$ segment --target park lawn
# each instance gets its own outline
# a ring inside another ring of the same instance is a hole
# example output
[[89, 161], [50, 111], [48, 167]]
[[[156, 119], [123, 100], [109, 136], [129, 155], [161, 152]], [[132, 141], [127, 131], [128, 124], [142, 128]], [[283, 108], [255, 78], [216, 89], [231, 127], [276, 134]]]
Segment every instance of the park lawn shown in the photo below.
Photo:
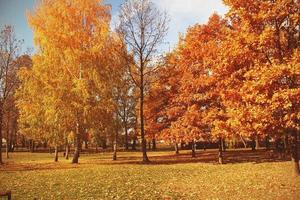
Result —
[[[52, 155], [45, 153], [17, 153], [11, 154], [11, 159], [5, 160], [6, 164], [0, 167], [0, 190], [12, 190], [12, 200], [25, 199], [68, 199], [72, 200], [77, 199], [282, 199], [286, 200], [291, 199], [300, 199], [300, 178], [292, 175], [292, 166], [289, 161], [281, 162], [267, 162], [263, 163], [249, 162], [219, 165], [215, 163], [192, 162], [192, 158], [186, 162], [177, 164], [173, 162], [165, 163], [153, 162], [152, 164], [144, 165], [139, 162], [141, 153], [137, 152], [119, 152], [119, 161], [115, 162], [111, 161], [111, 153], [103, 153], [87, 155], [81, 155], [79, 165], [72, 165], [61, 157], [58, 163], [52, 162]], [[156, 160], [174, 156], [174, 152], [149, 152], [150, 160]], [[200, 152], [196, 157], [202, 157]]]

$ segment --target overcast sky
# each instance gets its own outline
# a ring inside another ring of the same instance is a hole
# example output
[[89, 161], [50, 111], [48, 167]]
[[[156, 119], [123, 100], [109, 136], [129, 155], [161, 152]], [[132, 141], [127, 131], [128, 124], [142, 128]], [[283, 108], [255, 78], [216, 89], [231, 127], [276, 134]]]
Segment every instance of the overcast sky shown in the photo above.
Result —
[[[165, 47], [161, 47], [166, 50], [166, 46], [170, 46], [172, 48], [177, 44], [178, 38], [179, 33], [184, 33], [188, 27], [197, 23], [201, 24], [206, 23], [210, 15], [215, 12], [222, 15], [226, 13], [227, 9], [222, 2], [222, 0], [152, 0], [160, 8], [167, 11], [169, 15], [171, 20], [169, 26], [169, 31], [167, 36], [165, 40], [166, 42]], [[33, 9], [35, 4], [37, 0], [0, 0], [0, 24], [1, 28], [6, 24], [13, 25], [15, 29], [16, 34], [19, 39], [24, 39], [24, 46], [23, 51], [34, 46], [33, 43], [33, 35], [31, 30], [28, 26], [26, 18], [26, 11]], [[120, 7], [124, 0], [105, 0], [105, 3], [112, 5], [112, 14], [114, 21], [117, 17], [117, 13]]]

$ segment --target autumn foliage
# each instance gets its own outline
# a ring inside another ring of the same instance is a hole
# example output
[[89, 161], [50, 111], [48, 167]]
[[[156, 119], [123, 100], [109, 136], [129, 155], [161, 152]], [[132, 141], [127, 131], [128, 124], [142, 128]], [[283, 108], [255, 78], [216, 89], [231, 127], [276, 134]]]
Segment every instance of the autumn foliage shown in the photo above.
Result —
[[78, 158], [81, 140], [87, 140], [91, 133], [103, 133], [114, 124], [113, 115], [116, 105], [113, 92], [123, 75], [125, 66], [126, 56], [123, 43], [120, 39], [110, 32], [109, 26], [110, 18], [110, 8], [97, 0], [87, 1], [70, 1], [61, 0], [57, 1], [41, 1], [36, 10], [28, 15], [29, 22], [35, 33], [34, 38], [39, 51], [33, 57], [33, 67], [20, 70], [19, 77], [23, 84], [19, 89], [17, 96], [19, 100], [17, 104], [20, 111], [19, 123], [21, 132], [28, 137], [37, 141], [46, 141], [54, 147], [68, 143], [75, 143], [76, 151], [72, 162], [78, 162]]
[[192, 142], [196, 140], [218, 139], [231, 138], [235, 136], [240, 136], [250, 138], [258, 137], [262, 138], [270, 136], [280, 138], [283, 134], [291, 136], [293, 142], [299, 130], [299, 102], [300, 96], [299, 79], [300, 75], [299, 56], [300, 33], [299, 28], [299, 1], [259, 1], [225, 0], [225, 4], [230, 8], [224, 19], [216, 14], [211, 16], [207, 24], [193, 26], [188, 29], [186, 34], [181, 37], [177, 47], [165, 59], [165, 68], [160, 71], [161, 80], [152, 86], [149, 96], [148, 111], [148, 119], [149, 129], [155, 129], [157, 138], [163, 139], [172, 142]]
[[[264, 139], [285, 140], [285, 147], [290, 146], [297, 174], [300, 174], [297, 149], [300, 126], [300, 8], [298, 0], [265, 1], [255, 0], [223, 0], [229, 11], [224, 17], [213, 13], [206, 24], [196, 24], [188, 28], [185, 34], [180, 35], [178, 44], [172, 51], [159, 57], [156, 53], [168, 30], [168, 16], [148, 0], [128, 0], [121, 8], [118, 26], [115, 31], [111, 29], [111, 7], [100, 0], [44, 0], [39, 2], [36, 8], [28, 14], [28, 22], [34, 33], [36, 52], [31, 58], [25, 56], [9, 60], [15, 60], [8, 66], [18, 66], [18, 71], [14, 68], [11, 76], [6, 77], [14, 80], [13, 92], [7, 93], [7, 97], [14, 110], [14, 120], [18, 119], [18, 131], [29, 140], [45, 143], [56, 150], [56, 162], [59, 147], [74, 147], [73, 163], [78, 163], [79, 153], [83, 142], [87, 145], [91, 143], [104, 147], [109, 139], [113, 145], [115, 161], [118, 144], [121, 140], [125, 141], [124, 149], [129, 150], [129, 140], [135, 141], [140, 139], [144, 162], [149, 162], [147, 154], [147, 142], [159, 140], [173, 144], [184, 143], [192, 144], [193, 156], [195, 156], [195, 142], [210, 142], [219, 144], [219, 160], [221, 164], [224, 147], [224, 141], [239, 138], [254, 142]], [[5, 118], [4, 113], [6, 96], [2, 96], [0, 104], [0, 129]], [[6, 52], [1, 54], [4, 59], [10, 54]], [[6, 88], [6, 84], [1, 85]]]

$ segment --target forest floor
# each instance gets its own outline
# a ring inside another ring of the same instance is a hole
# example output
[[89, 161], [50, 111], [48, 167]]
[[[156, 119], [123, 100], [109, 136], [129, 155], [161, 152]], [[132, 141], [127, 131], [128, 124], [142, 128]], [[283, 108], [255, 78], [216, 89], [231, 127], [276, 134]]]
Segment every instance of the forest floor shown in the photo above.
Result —
[[54, 154], [44, 153], [12, 153], [9, 159], [4, 160], [5, 164], [0, 167], [0, 191], [12, 190], [12, 200], [41, 199], [68, 199], [72, 200], [79, 199], [173, 199], [279, 199], [287, 200], [292, 199], [300, 199], [300, 178], [294, 176], [291, 161], [281, 160], [276, 159], [263, 150], [253, 152], [249, 150], [225, 152], [225, 165], [216, 164], [217, 150], [211, 150], [205, 151], [199, 150], [196, 158], [191, 158], [190, 151], [181, 151], [179, 156], [170, 151], [163, 151], [149, 152], [149, 157], [152, 162], [146, 165], [140, 162], [141, 152], [118, 152], [118, 161], [112, 161], [110, 152], [94, 154], [82, 154], [80, 158], [80, 164], [70, 164], [71, 160], [64, 160], [61, 152], [58, 163], [53, 162]]

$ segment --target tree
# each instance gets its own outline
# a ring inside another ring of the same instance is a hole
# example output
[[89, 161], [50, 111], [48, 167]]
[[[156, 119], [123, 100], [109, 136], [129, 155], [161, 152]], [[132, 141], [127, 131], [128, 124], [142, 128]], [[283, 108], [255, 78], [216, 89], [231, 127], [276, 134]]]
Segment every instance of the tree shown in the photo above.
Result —
[[[168, 104], [171, 99], [171, 92], [168, 88], [169, 80], [171, 74], [172, 68], [164, 66], [155, 72], [155, 76], [158, 80], [150, 85], [148, 93], [145, 98], [145, 122], [146, 120], [145, 130], [147, 133], [147, 138], [155, 141], [156, 137], [157, 138], [167, 139], [162, 137], [161, 136], [160, 132], [170, 125], [167, 121], [168, 120], [167, 116], [165, 112], [167, 108]], [[155, 147], [155, 143], [152, 145]]]
[[133, 69], [130, 68], [130, 74], [134, 83], [138, 87], [140, 92], [139, 97], [139, 117], [141, 138], [142, 144], [143, 162], [149, 162], [146, 150], [146, 143], [144, 125], [144, 97], [147, 84], [147, 78], [151, 73], [150, 65], [154, 62], [153, 57], [158, 45], [162, 42], [165, 35], [168, 29], [167, 25], [168, 21], [167, 15], [159, 10], [150, 0], [127, 0], [121, 8], [119, 16], [120, 25], [119, 23], [118, 31], [125, 42], [130, 52], [133, 56], [134, 63], [133, 64]]
[[[97, 102], [107, 96], [105, 83], [109, 69], [107, 65], [102, 66], [103, 56], [102, 51], [107, 44], [109, 33], [110, 7], [103, 5], [100, 0], [70, 1], [65, 0], [51, 1], [41, 1], [35, 10], [29, 14], [28, 21], [34, 32], [34, 38], [38, 49], [37, 53], [33, 58], [33, 66], [32, 70], [25, 70], [20, 76], [24, 83], [20, 90], [19, 106], [20, 112], [21, 132], [28, 133], [35, 128], [36, 136], [40, 138], [48, 138], [56, 148], [59, 144], [64, 144], [68, 133], [75, 133], [75, 151], [72, 163], [78, 163], [80, 149], [83, 135], [87, 132], [89, 124], [87, 120], [91, 111], [92, 103]], [[30, 92], [31, 97], [24, 97], [25, 91]], [[34, 106], [34, 112], [28, 112]], [[95, 84], [99, 90], [95, 92]]]
[[254, 123], [255, 130], [259, 133], [276, 135], [277, 137], [281, 137], [281, 132], [285, 132], [291, 136], [292, 141], [291, 145], [295, 148], [292, 148], [292, 157], [296, 174], [299, 174], [299, 164], [297, 146], [298, 146], [296, 138], [299, 127], [299, 103], [296, 99], [300, 98], [298, 78], [300, 74], [299, 68], [298, 55], [299, 53], [296, 51], [289, 61], [284, 64], [280, 64], [278, 65], [274, 64], [271, 66], [268, 65], [260, 67], [257, 66], [251, 70], [246, 74], [247, 80], [241, 91], [245, 93], [243, 100], [248, 103], [248, 107], [254, 107], [250, 111], [250, 116], [254, 116], [255, 120], [261, 123]]
[[[231, 99], [230, 104], [243, 109], [247, 114], [252, 130], [258, 134], [268, 135], [271, 133], [280, 137], [283, 131], [291, 134], [294, 147], [298, 145], [295, 139], [295, 134], [299, 128], [299, 119], [298, 112], [299, 104], [295, 99], [299, 98], [299, 86], [297, 82], [299, 75], [298, 67], [299, 55], [299, 0], [287, 1], [254, 1], [232, 0], [224, 0], [230, 9], [228, 15], [233, 24], [239, 24], [239, 30], [236, 35], [238, 39], [235, 43], [239, 49], [243, 49], [244, 54], [252, 60], [249, 65], [245, 65], [243, 73], [239, 74], [243, 76], [243, 84], [239, 84], [238, 94], [240, 103]], [[292, 153], [293, 162], [296, 174], [300, 174], [297, 150]], [[236, 109], [239, 113], [241, 109]]]
[[17, 80], [16, 75], [18, 69], [18, 65], [16, 65], [15, 59], [17, 58], [22, 44], [22, 40], [18, 40], [14, 34], [14, 29], [10, 26], [5, 26], [0, 33], [0, 164], [3, 164], [2, 157], [2, 143], [3, 121], [5, 104], [7, 103], [8, 99], [12, 97], [15, 88], [17, 84]]
[[122, 127], [124, 131], [125, 135], [125, 149], [128, 150], [129, 148], [129, 130], [135, 127], [136, 119], [135, 106], [136, 108], [136, 96], [135, 98], [136, 90], [135, 85], [133, 85], [127, 72], [125, 70], [124, 73], [121, 77], [120, 83], [120, 85], [116, 87], [116, 97], [117, 109], [118, 117], [120, 118]]
[[[154, 89], [151, 95], [157, 93], [153, 99], [158, 98], [150, 107], [151, 112], [155, 114], [153, 120], [157, 120], [160, 116], [162, 122], [160, 126], [163, 130], [161, 135], [164, 140], [168, 140], [175, 143], [182, 142], [187, 142], [192, 144], [192, 155], [195, 156], [194, 146], [196, 140], [201, 139], [205, 140], [211, 136], [224, 137], [225, 134], [216, 130], [216, 125], [221, 123], [214, 123], [215, 119], [222, 120], [226, 120], [222, 106], [220, 101], [219, 90], [216, 85], [220, 79], [225, 78], [217, 76], [215, 69], [216, 56], [219, 51], [219, 46], [222, 40], [226, 26], [226, 21], [221, 19], [218, 15], [214, 14], [206, 25], [196, 25], [189, 28], [185, 36], [181, 37], [177, 49], [175, 49], [166, 61], [166, 68], [165, 77]], [[163, 110], [160, 106], [165, 107]]]
[[[16, 81], [11, 91], [11, 95], [8, 97], [4, 106], [4, 113], [3, 118], [4, 116], [5, 127], [2, 129], [4, 133], [6, 133], [6, 151], [7, 159], [9, 156], [9, 152], [12, 152], [17, 143], [18, 130], [18, 126], [17, 122], [18, 118], [18, 110], [16, 106], [16, 100], [15, 95], [16, 91], [19, 86], [19, 81], [17, 78], [17, 71], [15, 71], [13, 77], [12, 75], [12, 80]], [[30, 68], [32, 64], [31, 59], [29, 55], [23, 55], [18, 57], [13, 61], [13, 65], [15, 65], [16, 69], [20, 69], [21, 67], [25, 67]]]
[[[128, 137], [128, 128], [132, 127], [132, 122], [135, 118], [134, 107], [135, 109], [134, 89], [132, 84], [129, 80], [128, 73], [128, 64], [129, 56], [122, 40], [116, 34], [112, 34], [108, 41], [106, 46], [103, 51], [105, 56], [103, 60], [102, 65], [108, 66], [111, 70], [107, 73], [108, 77], [106, 81], [107, 95], [106, 101], [102, 97], [102, 109], [106, 108], [105, 112], [106, 112], [108, 118], [105, 123], [102, 123], [102, 127], [107, 128], [105, 129], [111, 132], [106, 135], [110, 135], [113, 143], [113, 160], [117, 160], [117, 148], [119, 139], [119, 135], [124, 127], [125, 133], [125, 137]], [[103, 120], [103, 116], [101, 116], [98, 123]], [[111, 107], [111, 109], [107, 110], [108, 103]], [[99, 74], [98, 78], [99, 77], [103, 77], [103, 74]], [[102, 72], [99, 69], [98, 72]], [[90, 119], [91, 121], [94, 119]]]

